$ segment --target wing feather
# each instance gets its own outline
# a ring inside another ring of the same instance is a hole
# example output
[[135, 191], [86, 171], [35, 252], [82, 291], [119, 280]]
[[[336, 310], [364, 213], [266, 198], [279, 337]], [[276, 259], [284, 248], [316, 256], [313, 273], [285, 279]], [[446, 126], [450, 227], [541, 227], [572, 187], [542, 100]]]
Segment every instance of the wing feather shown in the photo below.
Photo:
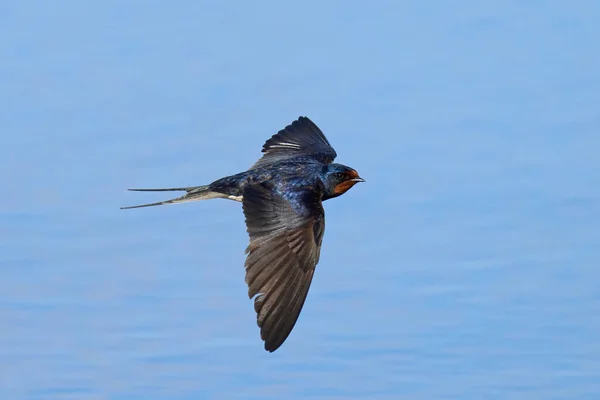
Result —
[[287, 200], [280, 196], [276, 195], [267, 182], [246, 187], [243, 198], [243, 206], [248, 231], [250, 238], [245, 265], [249, 298], [255, 297], [254, 307], [257, 314], [257, 323], [261, 330], [261, 337], [265, 342], [265, 349], [272, 352], [279, 348], [289, 335], [297, 320], [306, 298], [319, 257], [324, 229], [324, 214], [320, 199], [315, 198], [306, 205], [307, 209], [305, 213], [295, 211]]
[[301, 116], [295, 121], [290, 124], [267, 140], [263, 146], [262, 152], [266, 153], [250, 168], [253, 169], [265, 166], [280, 161], [290, 160], [299, 157], [307, 157], [326, 164], [333, 162], [337, 155], [335, 151], [332, 147], [323, 133], [309, 118]]

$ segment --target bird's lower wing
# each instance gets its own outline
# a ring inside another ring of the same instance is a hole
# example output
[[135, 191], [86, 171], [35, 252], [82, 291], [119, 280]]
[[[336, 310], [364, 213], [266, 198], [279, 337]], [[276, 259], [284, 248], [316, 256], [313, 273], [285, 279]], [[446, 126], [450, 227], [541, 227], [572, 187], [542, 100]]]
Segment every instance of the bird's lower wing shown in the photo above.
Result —
[[319, 202], [311, 202], [315, 208], [313, 213], [303, 215], [294, 211], [287, 200], [274, 194], [267, 184], [258, 184], [246, 188], [243, 197], [243, 205], [250, 242], [246, 251], [248, 255], [245, 264], [249, 298], [255, 297], [255, 310], [257, 314], [257, 323], [261, 330], [261, 337], [265, 342], [265, 349], [272, 352], [279, 348], [289, 335], [299, 316], [308, 292], [319, 256], [324, 227], [323, 210]]

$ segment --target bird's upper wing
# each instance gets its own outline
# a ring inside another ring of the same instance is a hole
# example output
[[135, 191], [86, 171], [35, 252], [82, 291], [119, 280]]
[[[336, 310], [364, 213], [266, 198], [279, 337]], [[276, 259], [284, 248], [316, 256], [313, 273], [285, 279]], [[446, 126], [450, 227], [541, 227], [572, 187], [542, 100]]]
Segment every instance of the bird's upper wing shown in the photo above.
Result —
[[243, 206], [250, 243], [246, 251], [248, 255], [245, 264], [249, 298], [256, 296], [254, 306], [257, 316], [257, 323], [261, 330], [261, 337], [265, 342], [265, 349], [271, 352], [276, 350], [286, 339], [295, 325], [306, 298], [319, 257], [324, 230], [324, 214], [320, 197], [315, 193], [307, 193], [303, 194], [301, 211], [296, 211], [286, 199], [274, 193], [268, 182], [247, 186], [243, 195]]
[[261, 152], [266, 153], [250, 168], [252, 169], [270, 164], [276, 162], [291, 159], [300, 156], [309, 157], [326, 164], [333, 162], [337, 154], [328, 141], [322, 132], [309, 118], [301, 116], [296, 120], [266, 141]]

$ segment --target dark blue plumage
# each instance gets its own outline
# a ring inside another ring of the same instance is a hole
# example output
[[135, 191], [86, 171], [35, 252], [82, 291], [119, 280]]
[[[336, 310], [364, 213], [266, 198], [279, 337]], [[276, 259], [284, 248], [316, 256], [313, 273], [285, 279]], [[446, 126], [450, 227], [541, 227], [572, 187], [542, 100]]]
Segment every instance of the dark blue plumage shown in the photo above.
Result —
[[125, 209], [188, 202], [216, 198], [225, 198], [242, 202], [247, 228], [250, 238], [245, 265], [249, 297], [254, 298], [258, 325], [261, 329], [261, 337], [265, 342], [265, 349], [272, 352], [279, 348], [294, 327], [305, 300], [319, 258], [325, 224], [322, 202], [341, 195], [357, 183], [364, 181], [353, 168], [333, 163], [337, 155], [320, 129], [306, 117], [301, 117], [266, 141], [262, 151], [264, 155], [247, 171], [219, 179], [208, 185], [165, 189], [129, 189], [136, 191], [187, 191], [184, 196], [166, 201], [122, 208]]

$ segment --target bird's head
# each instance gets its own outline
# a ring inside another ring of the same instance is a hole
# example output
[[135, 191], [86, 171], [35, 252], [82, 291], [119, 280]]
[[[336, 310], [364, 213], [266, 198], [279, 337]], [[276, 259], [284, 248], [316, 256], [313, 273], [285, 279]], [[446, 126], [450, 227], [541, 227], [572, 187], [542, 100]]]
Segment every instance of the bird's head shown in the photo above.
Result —
[[360, 182], [365, 182], [365, 180], [360, 177], [357, 171], [347, 166], [340, 164], [330, 164], [325, 168], [323, 182], [325, 190], [323, 200], [333, 198], [343, 194], [356, 184]]

